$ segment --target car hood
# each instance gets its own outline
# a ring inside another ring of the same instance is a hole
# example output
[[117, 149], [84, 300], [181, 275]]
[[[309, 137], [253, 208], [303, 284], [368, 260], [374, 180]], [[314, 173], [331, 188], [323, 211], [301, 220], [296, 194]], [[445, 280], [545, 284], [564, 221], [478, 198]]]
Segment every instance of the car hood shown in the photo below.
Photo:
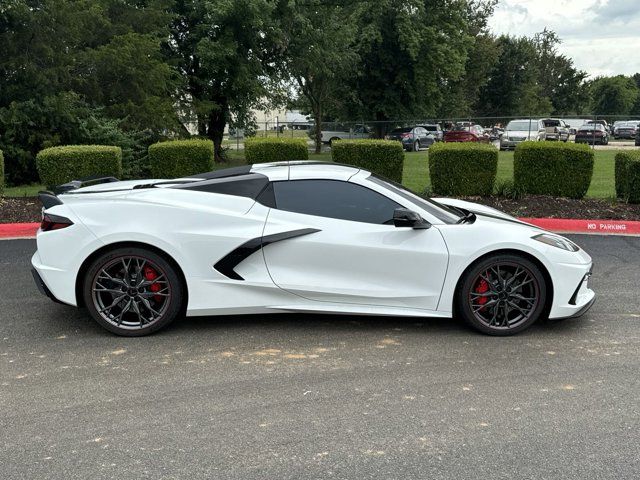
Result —
[[480, 204], [452, 198], [435, 198], [432, 200], [449, 206], [458, 207], [469, 211], [481, 217], [492, 220], [519, 224], [523, 226], [539, 230], [544, 230], [536, 226], [520, 220], [497, 209]]

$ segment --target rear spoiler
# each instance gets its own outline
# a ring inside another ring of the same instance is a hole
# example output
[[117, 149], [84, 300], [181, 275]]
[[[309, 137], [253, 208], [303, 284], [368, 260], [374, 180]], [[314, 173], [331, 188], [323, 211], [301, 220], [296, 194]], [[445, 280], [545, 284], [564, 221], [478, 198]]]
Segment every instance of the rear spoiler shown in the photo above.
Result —
[[43, 206], [45, 210], [54, 206], [59, 205], [63, 203], [53, 192], [47, 191], [38, 191], [38, 197]]
[[94, 176], [87, 177], [77, 180], [73, 180], [67, 183], [54, 187], [52, 191], [42, 191], [38, 192], [38, 197], [45, 210], [54, 206], [64, 204], [57, 196], [57, 194], [69, 192], [88, 185], [106, 183], [119, 182], [120, 180], [114, 177], [109, 176], [105, 177], [96, 175]]
[[96, 184], [118, 182], [121, 180], [111, 176], [100, 176], [96, 175], [94, 176], [87, 177], [77, 180], [73, 180], [67, 183], [54, 187], [54, 191], [56, 194], [63, 193], [83, 187], [90, 185]]

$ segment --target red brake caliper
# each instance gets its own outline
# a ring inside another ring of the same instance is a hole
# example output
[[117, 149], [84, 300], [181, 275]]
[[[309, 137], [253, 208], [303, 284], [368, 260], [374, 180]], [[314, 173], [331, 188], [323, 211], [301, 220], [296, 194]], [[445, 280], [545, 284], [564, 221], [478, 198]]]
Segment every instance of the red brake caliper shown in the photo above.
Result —
[[[158, 276], [156, 270], [149, 266], [144, 266], [144, 276], [147, 281], [151, 281], [155, 280]], [[149, 290], [152, 292], [156, 292], [160, 291], [160, 286], [157, 282], [150, 285]], [[159, 295], [154, 295], [154, 300], [159, 303], [163, 298]]]
[[[482, 279], [478, 282], [478, 283], [475, 289], [475, 293], [483, 294], [489, 291], [489, 286], [486, 280]], [[488, 297], [478, 297], [477, 302], [479, 305], [483, 305], [487, 303], [488, 299]], [[479, 310], [481, 310], [485, 307], [483, 307]]]

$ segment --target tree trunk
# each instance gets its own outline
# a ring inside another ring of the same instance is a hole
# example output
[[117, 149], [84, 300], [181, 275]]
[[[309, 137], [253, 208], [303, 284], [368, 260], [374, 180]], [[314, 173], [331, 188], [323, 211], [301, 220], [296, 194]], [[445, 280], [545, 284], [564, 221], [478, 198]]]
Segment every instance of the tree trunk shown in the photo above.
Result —
[[225, 161], [222, 152], [222, 143], [225, 126], [226, 126], [228, 117], [228, 104], [226, 100], [216, 101], [218, 108], [214, 109], [209, 115], [207, 133], [207, 137], [213, 141], [214, 145], [214, 161], [217, 163], [221, 163]]
[[321, 152], [322, 138], [321, 140], [322, 132], [322, 110], [320, 104], [316, 104], [313, 106], [314, 128], [315, 150], [315, 154], [320, 154]]
[[386, 116], [383, 112], [376, 112], [376, 124], [374, 130], [375, 134], [375, 138], [379, 139], [384, 138], [384, 134], [386, 133], [387, 126], [385, 122], [388, 120]]

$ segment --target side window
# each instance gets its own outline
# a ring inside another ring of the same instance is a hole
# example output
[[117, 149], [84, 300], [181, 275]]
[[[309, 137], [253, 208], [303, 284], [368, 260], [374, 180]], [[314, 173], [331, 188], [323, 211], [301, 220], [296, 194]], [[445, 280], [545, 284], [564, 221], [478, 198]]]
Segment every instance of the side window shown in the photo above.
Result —
[[273, 182], [276, 208], [282, 210], [304, 214], [360, 222], [378, 224], [393, 224], [393, 213], [400, 205], [381, 194], [362, 186], [344, 181], [328, 180], [292, 180], [292, 181]]

